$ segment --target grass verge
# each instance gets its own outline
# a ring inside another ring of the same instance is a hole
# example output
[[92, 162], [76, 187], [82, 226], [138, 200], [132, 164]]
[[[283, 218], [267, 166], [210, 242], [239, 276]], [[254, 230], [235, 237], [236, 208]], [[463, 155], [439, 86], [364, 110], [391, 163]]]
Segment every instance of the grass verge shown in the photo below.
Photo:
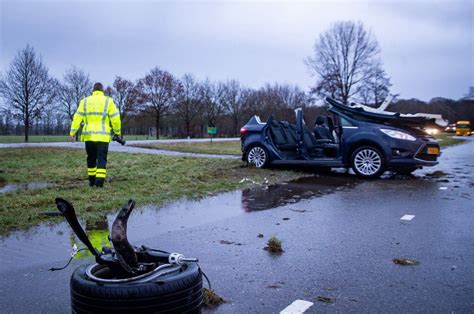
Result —
[[454, 134], [445, 133], [441, 133], [433, 136], [438, 140], [439, 140], [439, 145], [442, 147], [450, 146], [452, 145], [459, 144], [465, 141], [464, 139], [458, 138], [455, 137]]
[[158, 149], [175, 151], [193, 153], [211, 154], [232, 155], [241, 155], [241, 141], [225, 141], [213, 142], [207, 141], [205, 142], [187, 142], [171, 143], [145, 144], [138, 144], [133, 146], [135, 146], [154, 149]]
[[272, 183], [294, 179], [303, 175], [292, 171], [257, 169], [245, 166], [241, 161], [235, 160], [208, 159], [139, 154], [117, 153], [109, 153], [106, 186], [102, 189], [94, 189], [87, 186], [85, 151], [59, 148], [14, 148], [10, 149], [0, 149], [0, 186], [15, 183], [48, 182], [54, 184], [47, 188], [31, 190], [20, 190], [13, 192], [0, 194], [0, 235], [4, 235], [11, 231], [30, 227], [42, 221], [61, 221], [61, 218], [47, 217], [41, 213], [56, 210], [54, 203], [55, 197], [61, 197], [71, 201], [74, 205], [78, 214], [82, 219], [91, 221], [110, 212], [115, 212], [130, 198], [136, 199], [138, 206], [149, 204], [157, 204], [184, 197], [200, 197], [222, 191], [230, 190], [251, 185], [247, 182], [239, 183], [241, 179], [246, 177], [256, 182], [263, 182], [265, 177]]

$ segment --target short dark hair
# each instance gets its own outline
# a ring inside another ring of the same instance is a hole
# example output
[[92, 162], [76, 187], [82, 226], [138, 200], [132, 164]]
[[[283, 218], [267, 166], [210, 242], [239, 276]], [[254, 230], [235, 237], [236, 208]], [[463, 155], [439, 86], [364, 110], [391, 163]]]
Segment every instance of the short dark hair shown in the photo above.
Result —
[[104, 91], [104, 87], [103, 87], [102, 83], [98, 82], [96, 83], [95, 83], [93, 87], [93, 91]]

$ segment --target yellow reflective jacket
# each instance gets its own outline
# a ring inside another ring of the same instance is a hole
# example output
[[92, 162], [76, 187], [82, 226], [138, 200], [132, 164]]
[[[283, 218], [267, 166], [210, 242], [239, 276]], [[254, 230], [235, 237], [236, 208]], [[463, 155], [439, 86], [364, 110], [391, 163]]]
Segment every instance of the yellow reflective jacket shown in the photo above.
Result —
[[80, 101], [78, 108], [75, 114], [71, 125], [70, 136], [74, 136], [80, 127], [81, 122], [84, 122], [81, 138], [84, 141], [110, 142], [111, 138], [111, 131], [117, 135], [121, 135], [121, 125], [120, 114], [111, 97], [105, 96], [102, 91], [94, 91], [91, 96], [85, 98]]

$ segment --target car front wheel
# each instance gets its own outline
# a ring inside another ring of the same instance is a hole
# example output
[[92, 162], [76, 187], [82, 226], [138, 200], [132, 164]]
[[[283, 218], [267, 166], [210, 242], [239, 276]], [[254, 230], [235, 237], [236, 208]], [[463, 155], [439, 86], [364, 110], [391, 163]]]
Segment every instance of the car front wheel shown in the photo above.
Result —
[[378, 149], [369, 146], [365, 146], [356, 149], [353, 153], [351, 158], [352, 162], [352, 167], [357, 176], [364, 178], [376, 178], [383, 174], [384, 168], [383, 156]]
[[267, 166], [269, 159], [266, 149], [259, 145], [256, 145], [249, 149], [248, 153], [247, 154], [247, 160], [248, 164], [254, 165], [258, 168], [263, 168]]

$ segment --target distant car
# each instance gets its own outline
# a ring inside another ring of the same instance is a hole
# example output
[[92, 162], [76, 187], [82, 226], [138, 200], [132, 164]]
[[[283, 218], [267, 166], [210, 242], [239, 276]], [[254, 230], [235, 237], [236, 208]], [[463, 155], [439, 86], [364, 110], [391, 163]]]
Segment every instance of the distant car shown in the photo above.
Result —
[[445, 132], [450, 133], [455, 133], [456, 131], [456, 124], [454, 123], [455, 124], [450, 124], [445, 128]]
[[387, 170], [406, 174], [423, 167], [436, 165], [440, 150], [439, 144], [434, 138], [422, 130], [428, 127], [437, 127], [431, 119], [416, 117], [402, 117], [398, 114], [384, 114], [368, 112], [360, 108], [348, 107], [330, 98], [326, 98], [327, 106], [331, 116], [321, 116], [316, 119], [316, 125], [313, 133], [306, 125], [302, 110], [297, 108], [295, 124], [278, 120], [271, 114], [266, 123], [262, 123], [257, 115], [253, 117], [240, 129], [241, 138], [242, 160], [261, 168], [271, 165], [283, 164], [288, 165], [305, 165], [326, 168], [339, 167], [352, 168], [357, 175], [364, 178], [374, 178], [379, 176]]
[[470, 121], [458, 121], [456, 124], [456, 136], [462, 136], [466, 135], [471, 136], [472, 132], [471, 134], [472, 128], [471, 130], [471, 125]]

